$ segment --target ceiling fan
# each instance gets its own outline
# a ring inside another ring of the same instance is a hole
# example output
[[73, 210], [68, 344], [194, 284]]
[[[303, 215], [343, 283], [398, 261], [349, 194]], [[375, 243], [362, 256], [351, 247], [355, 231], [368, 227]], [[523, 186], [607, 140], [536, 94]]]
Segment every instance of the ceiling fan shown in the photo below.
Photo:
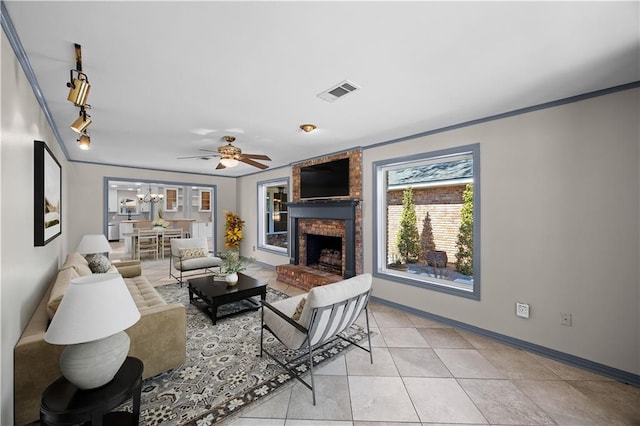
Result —
[[243, 154], [240, 148], [232, 145], [236, 138], [233, 136], [224, 136], [223, 138], [228, 144], [218, 147], [216, 151], [205, 149], [200, 149], [201, 151], [214, 152], [214, 154], [184, 157], [178, 157], [178, 159], [183, 159], [198, 158], [207, 160], [214, 157], [221, 157], [220, 161], [215, 169], [223, 169], [229, 167], [233, 167], [237, 166], [239, 162], [242, 162], [261, 169], [265, 169], [270, 166], [258, 162], [253, 160], [259, 160], [272, 161], [268, 156], [259, 154]]

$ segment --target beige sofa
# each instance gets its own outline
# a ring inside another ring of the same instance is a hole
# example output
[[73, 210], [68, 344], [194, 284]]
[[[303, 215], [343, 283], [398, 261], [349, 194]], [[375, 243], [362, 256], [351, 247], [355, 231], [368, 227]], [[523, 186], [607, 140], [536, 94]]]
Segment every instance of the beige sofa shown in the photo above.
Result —
[[[68, 257], [36, 309], [14, 349], [14, 382], [15, 424], [20, 425], [36, 421], [39, 417], [39, 406], [41, 394], [47, 386], [61, 376], [58, 363], [64, 346], [52, 345], [44, 341], [44, 336], [50, 320], [58, 306], [71, 279], [92, 273], [86, 261], [79, 253], [72, 253]], [[139, 261], [115, 262], [109, 272], [119, 273], [125, 278], [125, 282], [141, 314], [140, 321], [125, 331], [129, 334], [131, 342], [129, 354], [142, 360], [144, 364], [143, 378], [147, 378], [182, 365], [186, 358], [186, 318], [184, 305], [178, 303], [167, 304], [143, 275]]]

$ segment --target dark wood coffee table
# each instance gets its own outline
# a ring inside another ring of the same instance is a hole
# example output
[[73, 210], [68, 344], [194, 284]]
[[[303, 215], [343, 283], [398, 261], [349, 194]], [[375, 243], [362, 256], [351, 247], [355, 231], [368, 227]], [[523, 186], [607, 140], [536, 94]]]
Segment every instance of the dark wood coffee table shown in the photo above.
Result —
[[[250, 297], [260, 296], [261, 300], [265, 300], [266, 294], [267, 283], [253, 278], [242, 273], [238, 273], [238, 280], [237, 284], [230, 287], [224, 279], [213, 275], [209, 275], [188, 280], [189, 299], [192, 304], [205, 313], [209, 315], [213, 324], [216, 324], [217, 319], [221, 319], [244, 312], [257, 309], [262, 305]], [[218, 316], [217, 311], [219, 306], [229, 303], [243, 301], [250, 306], [226, 315]]]

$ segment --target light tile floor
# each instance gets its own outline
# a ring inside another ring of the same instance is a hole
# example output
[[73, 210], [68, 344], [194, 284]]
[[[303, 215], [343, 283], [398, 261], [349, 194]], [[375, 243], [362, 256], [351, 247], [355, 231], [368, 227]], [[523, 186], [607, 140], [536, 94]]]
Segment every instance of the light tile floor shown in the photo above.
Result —
[[[371, 329], [377, 335], [372, 339], [374, 364], [370, 364], [367, 353], [355, 348], [317, 370], [317, 406], [312, 405], [310, 391], [297, 382], [224, 423], [232, 426], [255, 425], [281, 425], [290, 426], [329, 425], [333, 426], [432, 425], [640, 425], [640, 389], [552, 360], [498, 343], [489, 339], [373, 302], [369, 309]], [[251, 265], [245, 273], [268, 282], [271, 287], [291, 295], [300, 294], [300, 290], [277, 281], [273, 270]], [[169, 259], [145, 260], [143, 268], [150, 280], [167, 281]]]

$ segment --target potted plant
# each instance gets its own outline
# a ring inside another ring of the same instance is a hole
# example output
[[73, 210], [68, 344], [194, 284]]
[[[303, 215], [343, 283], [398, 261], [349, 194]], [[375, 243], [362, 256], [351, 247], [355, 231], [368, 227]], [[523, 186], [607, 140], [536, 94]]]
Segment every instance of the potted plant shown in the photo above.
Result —
[[243, 235], [242, 230], [244, 226], [244, 221], [240, 219], [238, 215], [229, 211], [225, 211], [225, 247], [229, 249], [239, 249], [239, 242], [243, 239]]
[[221, 273], [225, 275], [225, 279], [229, 285], [234, 285], [238, 282], [238, 277], [237, 273], [246, 270], [244, 259], [241, 258], [238, 250], [229, 250], [223, 254], [222, 259], [222, 263], [220, 267]]

